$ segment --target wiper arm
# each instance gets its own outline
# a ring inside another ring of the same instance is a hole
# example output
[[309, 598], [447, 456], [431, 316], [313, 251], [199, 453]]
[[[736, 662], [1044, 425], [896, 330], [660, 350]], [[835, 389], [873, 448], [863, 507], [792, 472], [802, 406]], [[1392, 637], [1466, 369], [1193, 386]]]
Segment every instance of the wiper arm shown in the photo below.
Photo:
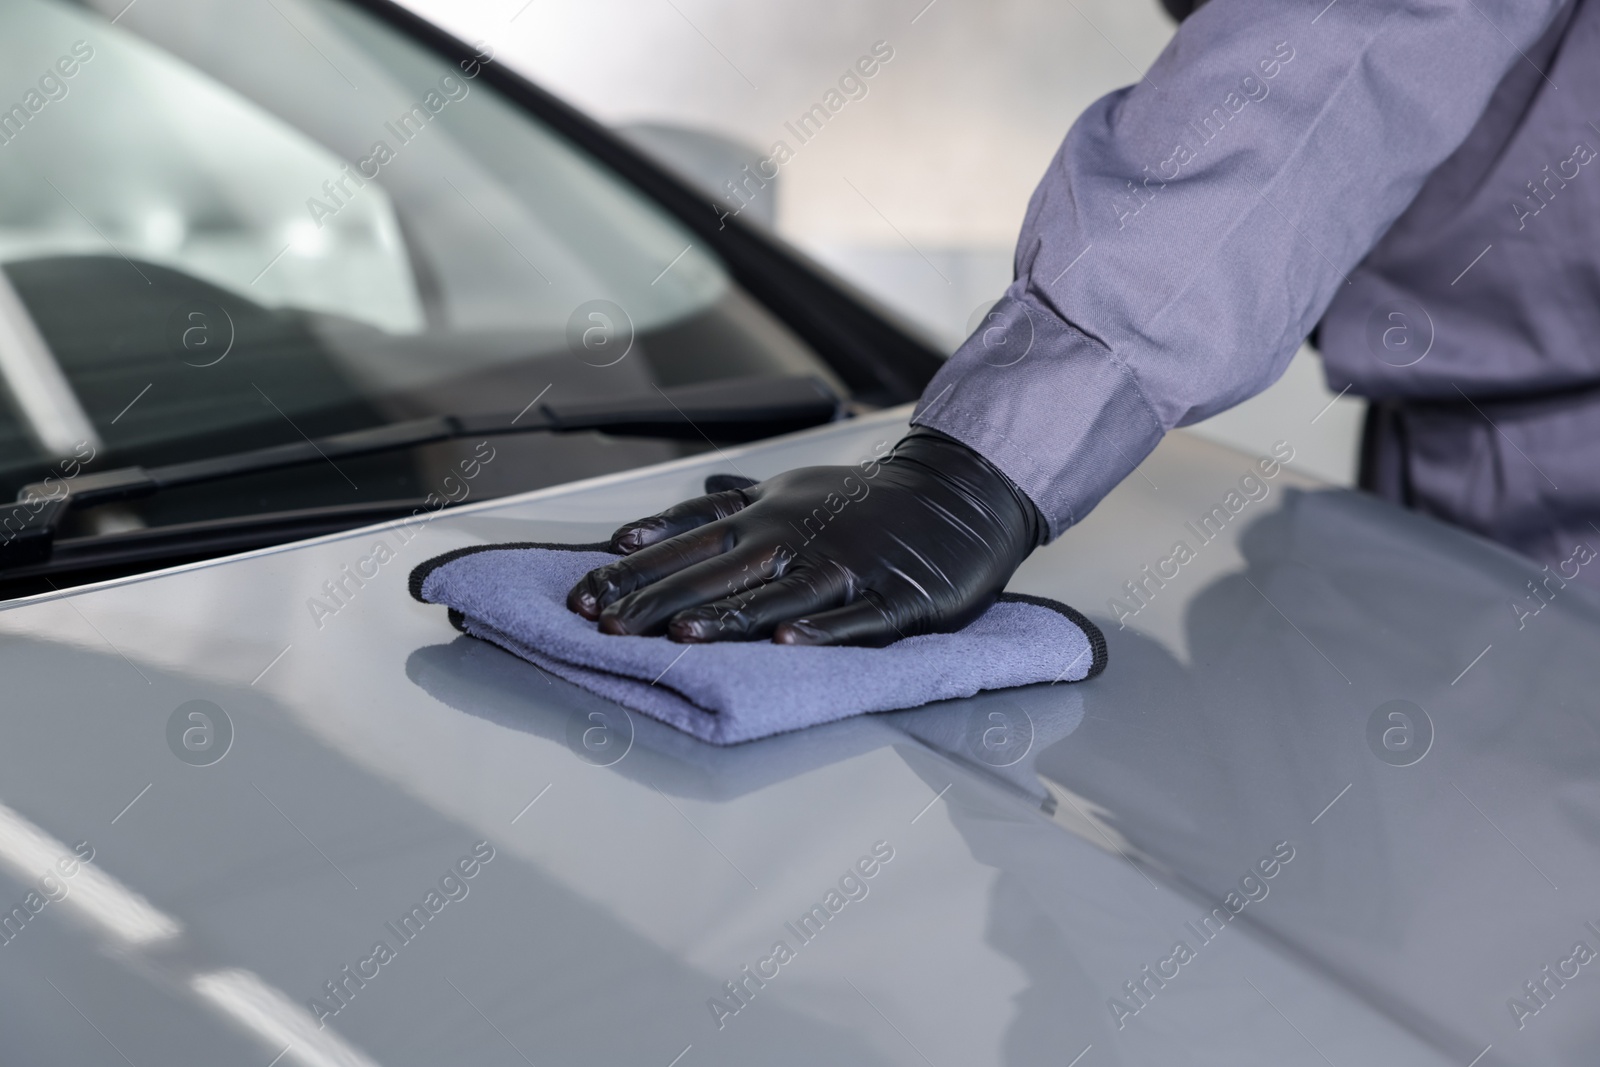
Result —
[[152, 496], [162, 490], [341, 459], [377, 454], [461, 438], [531, 433], [599, 430], [616, 435], [747, 441], [830, 422], [845, 416], [843, 401], [819, 380], [808, 376], [734, 379], [671, 388], [620, 400], [543, 402], [517, 415], [436, 416], [205, 459], [150, 468], [135, 466], [83, 475], [67, 484], [65, 494], [55, 495], [41, 483], [24, 487], [10, 515], [0, 508], [0, 570], [48, 561], [58, 528], [71, 509]]

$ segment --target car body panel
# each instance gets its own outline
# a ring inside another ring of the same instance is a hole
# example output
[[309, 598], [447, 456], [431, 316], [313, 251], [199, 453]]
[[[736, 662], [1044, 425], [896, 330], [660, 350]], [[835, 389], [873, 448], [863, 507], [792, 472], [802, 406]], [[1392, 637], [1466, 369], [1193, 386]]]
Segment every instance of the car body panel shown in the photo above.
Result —
[[[23, 1064], [283, 1063], [904, 1064], [1458, 1064], [1559, 1063], [1592, 1063], [1600, 1038], [1592, 965], [1536, 1003], [1522, 987], [1587, 944], [1597, 949], [1600, 816], [1593, 652], [1600, 606], [1576, 587], [1556, 589], [1535, 615], [1510, 610], [1537, 568], [1471, 536], [1177, 433], [1083, 523], [1027, 561], [1010, 588], [1066, 600], [1106, 629], [1111, 663], [1098, 680], [993, 693], [718, 750], [591, 696], [449, 628], [443, 610], [410, 599], [406, 574], [431, 556], [478, 542], [600, 540], [617, 524], [696, 494], [711, 472], [762, 478], [803, 463], [855, 462], [905, 430], [902, 408], [771, 441], [440, 513], [407, 529], [377, 527], [7, 605], [0, 615], [8, 713], [0, 761], [0, 905], [30, 912], [0, 948], [0, 1061]], [[1413, 701], [1433, 723], [1427, 748], [1369, 744], [1369, 720], [1391, 700]], [[226, 752], [183, 747], [189, 701], [211, 701], [232, 725]], [[94, 851], [47, 901], [39, 878], [82, 841]], [[815, 904], [829, 915], [809, 940], [793, 926]], [[1192, 524], [1216, 504], [1226, 516], [1208, 542]], [[416, 904], [426, 911], [404, 940], [394, 925]], [[1134, 615], [1125, 583], [1142, 581], [1147, 604]], [[1516, 1025], [1509, 997], [1539, 1006]]]

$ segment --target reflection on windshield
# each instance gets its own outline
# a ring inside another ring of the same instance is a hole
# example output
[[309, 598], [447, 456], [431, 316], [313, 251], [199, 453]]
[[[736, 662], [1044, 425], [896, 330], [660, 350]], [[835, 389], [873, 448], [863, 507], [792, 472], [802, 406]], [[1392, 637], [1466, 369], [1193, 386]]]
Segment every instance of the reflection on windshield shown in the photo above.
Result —
[[[9, 71], [46, 69], [75, 46], [89, 55], [60, 102], [5, 147], [30, 165], [0, 171], [0, 261], [107, 250], [108, 242], [128, 258], [166, 264], [267, 306], [322, 311], [403, 334], [424, 327], [420, 267], [409, 262], [401, 227], [431, 262], [436, 316], [453, 325], [560, 329], [575, 303], [598, 294], [621, 300], [641, 329], [674, 319], [715, 299], [725, 282], [714, 262], [690, 250], [669, 276], [650, 282], [691, 243], [675, 225], [459, 70], [379, 33], [364, 18], [317, 2], [230, 4], [228, 33], [197, 33], [194, 25], [218, 22], [217, 4], [192, 0], [132, 10], [116, 25], [55, 0], [17, 0], [0, 15], [0, 60]], [[328, 63], [305, 64], [298, 28], [328, 54]]]
[[[35, 337], [29, 359], [0, 358], [0, 493], [12, 494], [78, 440], [103, 441], [98, 468], [179, 462], [436, 414], [516, 412], [547, 388], [549, 400], [600, 400], [725, 377], [831, 373], [668, 215], [486, 83], [481, 63], [449, 63], [337, 0], [177, 0], [126, 6], [123, 0], [14, 0], [0, 8], [0, 101], [22, 101], [0, 128], [0, 265], [17, 299], [1, 307], [0, 357], [21, 349], [6, 337]], [[239, 488], [238, 494], [137, 505], [134, 526], [266, 510], [421, 497], [453, 457], [392, 456], [340, 472], [329, 469]], [[614, 447], [528, 440], [490, 493], [531, 488], [682, 455], [686, 446], [643, 441]]]
[[301, 201], [328, 195], [322, 185], [344, 165], [336, 155], [259, 105], [156, 46], [79, 8], [40, 0], [14, 0], [0, 17], [0, 66], [25, 71], [49, 62], [52, 49], [84, 59], [64, 98], [29, 122], [6, 150], [23, 155], [31, 167], [0, 169], [0, 262], [66, 254], [103, 255], [110, 240], [128, 259], [164, 265], [268, 305], [332, 312], [394, 332], [413, 332], [423, 325], [421, 305], [392, 199], [375, 183], [329, 219], [311, 219]]

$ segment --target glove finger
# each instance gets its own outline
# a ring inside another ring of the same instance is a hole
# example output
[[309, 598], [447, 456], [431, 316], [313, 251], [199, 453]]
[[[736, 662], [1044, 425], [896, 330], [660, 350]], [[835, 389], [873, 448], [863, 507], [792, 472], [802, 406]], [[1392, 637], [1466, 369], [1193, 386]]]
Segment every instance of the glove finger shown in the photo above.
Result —
[[890, 613], [883, 606], [878, 596], [868, 593], [850, 604], [778, 624], [773, 633], [772, 642], [780, 644], [818, 646], [835, 645], [858, 645], [877, 647], [887, 645], [905, 636]]
[[668, 635], [673, 641], [691, 643], [733, 640], [754, 640], [768, 638], [780, 623], [841, 605], [848, 596], [848, 585], [842, 578], [833, 578], [815, 568], [799, 569], [751, 590], [675, 614], [668, 624]]
[[731, 489], [682, 502], [656, 515], [625, 524], [613, 533], [610, 543], [613, 550], [630, 554], [734, 514], [746, 507], [751, 500], [742, 489]]
[[[613, 602], [599, 614], [601, 632], [619, 635], [646, 635], [663, 633], [669, 619], [681, 611], [707, 604], [763, 583], [778, 574], [787, 563], [786, 550], [752, 546], [737, 547], [682, 568], [649, 584], [644, 584]], [[640, 551], [639, 556], [649, 555], [665, 545]]]
[[593, 569], [576, 583], [567, 596], [567, 608], [589, 619], [596, 619], [609, 606], [631, 593], [685, 569], [726, 552], [730, 532], [724, 527], [703, 527], [641, 549], [622, 560]]

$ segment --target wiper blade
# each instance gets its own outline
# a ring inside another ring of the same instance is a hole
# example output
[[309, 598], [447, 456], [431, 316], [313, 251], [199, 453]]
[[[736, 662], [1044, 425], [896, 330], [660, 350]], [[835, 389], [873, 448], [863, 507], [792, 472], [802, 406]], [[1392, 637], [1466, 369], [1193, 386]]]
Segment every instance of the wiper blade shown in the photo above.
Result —
[[60, 578], [64, 584], [76, 585], [175, 564], [261, 548], [380, 523], [407, 520], [424, 522], [451, 511], [456, 505], [446, 501], [442, 507], [419, 498], [257, 513], [98, 534], [55, 538], [49, 558], [39, 563], [0, 567], [0, 602], [51, 588], [50, 578]]
[[81, 476], [66, 484], [65, 495], [39, 484], [24, 487], [9, 515], [0, 509], [0, 571], [48, 561], [57, 530], [71, 509], [148, 497], [166, 489], [399, 450], [466, 437], [597, 430], [616, 435], [735, 441], [755, 440], [844, 418], [844, 403], [825, 383], [813, 377], [765, 377], [726, 380], [671, 388], [620, 400], [543, 402], [515, 415], [436, 416], [227, 455], [151, 468], [133, 466]]

